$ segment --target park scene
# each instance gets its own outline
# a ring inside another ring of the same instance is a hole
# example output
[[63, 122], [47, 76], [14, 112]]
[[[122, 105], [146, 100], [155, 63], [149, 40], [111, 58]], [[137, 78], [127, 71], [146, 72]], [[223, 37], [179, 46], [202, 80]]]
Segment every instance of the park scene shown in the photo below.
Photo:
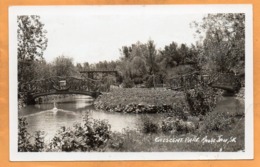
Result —
[[189, 15], [179, 16], [173, 16], [176, 21], [158, 16], [158, 20], [149, 17], [130, 19], [126, 17], [115, 16], [107, 17], [96, 16], [92, 21], [83, 18], [69, 17], [53, 18], [42, 15], [18, 15], [17, 20], [17, 34], [18, 112], [18, 152], [236, 152], [245, 150], [245, 31], [245, 13], [208, 13], [197, 17]]

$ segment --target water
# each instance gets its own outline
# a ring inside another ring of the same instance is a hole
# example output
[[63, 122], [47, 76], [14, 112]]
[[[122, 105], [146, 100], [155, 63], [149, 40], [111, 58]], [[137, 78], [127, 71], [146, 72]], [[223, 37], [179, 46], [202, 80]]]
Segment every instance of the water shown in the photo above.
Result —
[[[128, 114], [112, 112], [107, 112], [99, 110], [95, 110], [93, 107], [93, 101], [90, 97], [84, 96], [74, 96], [60, 99], [56, 99], [49, 103], [41, 104], [26, 106], [19, 112], [19, 116], [23, 116], [27, 118], [28, 126], [27, 131], [32, 134], [36, 131], [42, 130], [46, 132], [45, 140], [50, 141], [57, 131], [61, 126], [72, 127], [74, 123], [78, 122], [81, 123], [83, 119], [84, 115], [89, 114], [89, 116], [95, 119], [107, 120], [111, 126], [111, 130], [119, 132], [125, 128], [134, 129], [138, 129], [138, 126], [141, 122], [141, 114]], [[215, 110], [219, 111], [224, 110], [228, 112], [236, 112], [239, 110], [244, 113], [244, 108], [242, 103], [238, 100], [233, 97], [224, 97], [218, 104]], [[161, 114], [151, 114], [150, 116], [153, 120], [158, 121], [164, 116]]]
[[50, 140], [61, 126], [72, 127], [74, 123], [78, 122], [81, 123], [83, 119], [84, 115], [88, 113], [91, 118], [103, 120], [104, 118], [108, 121], [111, 126], [111, 130], [119, 132], [126, 128], [133, 129], [137, 129], [140, 122], [140, 115], [136, 114], [128, 114], [112, 112], [107, 112], [100, 110], [95, 110], [93, 107], [93, 101], [90, 97], [84, 96], [73, 96], [75, 97], [66, 98], [55, 100], [57, 102], [53, 102], [42, 104], [32, 105], [24, 107], [19, 113], [19, 117], [20, 116], [26, 117], [28, 123], [28, 127], [27, 129], [29, 133], [33, 134], [34, 132], [39, 130], [47, 132], [45, 138], [45, 139]]

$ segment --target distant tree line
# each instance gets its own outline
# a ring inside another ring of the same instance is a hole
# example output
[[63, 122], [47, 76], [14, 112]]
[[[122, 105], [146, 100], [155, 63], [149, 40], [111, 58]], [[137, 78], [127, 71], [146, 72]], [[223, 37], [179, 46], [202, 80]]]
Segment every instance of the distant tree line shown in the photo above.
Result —
[[54, 62], [47, 63], [44, 58], [44, 52], [48, 45], [47, 31], [44, 29], [44, 25], [41, 21], [39, 16], [17, 16], [18, 30], [18, 82], [19, 90], [22, 89], [19, 85], [32, 80], [42, 79], [54, 76], [81, 76], [80, 71], [97, 69], [110, 70], [118, 70], [117, 80], [108, 74], [102, 76], [106, 82], [117, 84], [121, 84], [125, 87], [132, 87], [137, 86], [152, 87], [164, 84], [168, 78], [181, 74], [197, 71], [206, 73], [223, 72], [231, 72], [237, 74], [243, 74], [245, 65], [245, 15], [238, 13], [229, 13], [227, 14], [209, 14], [204, 17], [202, 21], [191, 23], [191, 28], [196, 28], [196, 36], [199, 37], [197, 43], [192, 45], [182, 44], [178, 44], [174, 41], [165, 46], [161, 49], [156, 49], [156, 42], [150, 39], [145, 43], [137, 42], [129, 46], [122, 46], [119, 50], [122, 56], [116, 61], [101, 61], [95, 64], [90, 64], [86, 59], [86, 62], [74, 64], [72, 58], [61, 55], [55, 58]]

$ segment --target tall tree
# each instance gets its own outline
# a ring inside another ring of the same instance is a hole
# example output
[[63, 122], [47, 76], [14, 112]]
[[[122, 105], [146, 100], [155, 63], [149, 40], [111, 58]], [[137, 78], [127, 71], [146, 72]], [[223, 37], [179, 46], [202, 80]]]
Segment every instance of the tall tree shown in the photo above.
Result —
[[30, 81], [34, 79], [34, 77], [32, 74], [32, 70], [35, 70], [33, 66], [33, 62], [37, 60], [42, 60], [43, 58], [43, 53], [47, 47], [48, 40], [46, 36], [47, 31], [44, 29], [44, 25], [40, 20], [40, 16], [34, 15], [22, 15], [17, 17], [17, 26], [18, 24], [17, 35], [18, 44], [17, 48], [18, 64], [18, 79], [19, 85], [18, 85], [20, 92], [21, 86], [20, 88], [21, 84]]
[[206, 34], [204, 39], [203, 44], [204, 55], [208, 61], [208, 65], [212, 70], [212, 66], [214, 71], [224, 72], [228, 72], [232, 71], [235, 72], [240, 70], [244, 66], [245, 58], [245, 15], [241, 13], [230, 13], [226, 14], [209, 14], [205, 17], [201, 23], [196, 23], [197, 33], [202, 34]]
[[153, 83], [154, 89], [155, 87], [155, 74], [158, 70], [158, 66], [156, 62], [156, 58], [157, 52], [154, 42], [155, 41], [149, 40], [147, 43], [147, 47], [148, 53], [146, 57], [147, 67], [148, 65], [148, 71], [150, 75], [152, 75]]

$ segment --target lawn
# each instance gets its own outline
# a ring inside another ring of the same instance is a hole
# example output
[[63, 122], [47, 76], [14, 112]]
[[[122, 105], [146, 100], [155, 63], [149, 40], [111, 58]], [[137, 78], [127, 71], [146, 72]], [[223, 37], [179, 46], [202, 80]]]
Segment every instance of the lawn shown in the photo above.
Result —
[[103, 94], [95, 100], [95, 107], [102, 110], [111, 111], [131, 113], [131, 112], [138, 113], [152, 113], [169, 112], [173, 110], [175, 105], [180, 105], [185, 104], [185, 99], [184, 94], [185, 93], [162, 88], [158, 89], [138, 88], [126, 88], [122, 89], [118, 88], [119, 89], [113, 89], [109, 92]]

